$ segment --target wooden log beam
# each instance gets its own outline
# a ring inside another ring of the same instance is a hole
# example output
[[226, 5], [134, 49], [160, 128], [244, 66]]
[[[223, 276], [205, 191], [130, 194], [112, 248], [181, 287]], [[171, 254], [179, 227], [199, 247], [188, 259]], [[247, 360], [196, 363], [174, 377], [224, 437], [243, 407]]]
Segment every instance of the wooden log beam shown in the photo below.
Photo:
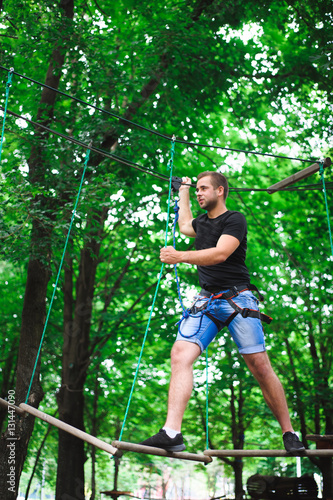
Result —
[[[267, 193], [271, 194], [282, 189], [287, 187], [311, 175], [319, 170], [321, 165], [317, 162], [308, 167], [277, 183], [267, 188]], [[331, 165], [331, 160], [328, 156], [324, 161], [323, 166], [325, 169]]]
[[129, 451], [140, 453], [160, 456], [179, 459], [197, 461], [199, 462], [210, 463], [213, 459], [209, 456], [192, 453], [184, 452], [172, 452], [159, 448], [153, 447], [121, 441], [113, 441], [112, 444], [115, 447], [120, 450]]
[[9, 403], [9, 402], [1, 398], [0, 399], [0, 406], [8, 408], [13, 408], [16, 413], [20, 415], [24, 415], [25, 413], [22, 409], [17, 406], [14, 405]]
[[224, 449], [225, 450], [205, 450], [203, 454], [212, 457], [291, 457], [298, 456], [302, 457], [306, 456], [329, 457], [333, 457], [333, 449], [323, 449], [319, 450], [307, 449], [304, 453], [300, 453], [296, 455], [292, 455], [284, 450], [263, 450], [257, 449], [245, 450], [233, 449], [228, 450]]
[[306, 436], [306, 439], [313, 441], [316, 443], [316, 448], [317, 450], [324, 449], [333, 449], [333, 435], [323, 435], [311, 434]]
[[318, 441], [326, 441], [333, 442], [333, 435], [322, 435], [314, 434], [305, 435], [307, 436], [305, 437], [309, 440], [317, 442]]
[[71, 434], [78, 438], [83, 440], [96, 447], [113, 455], [119, 456], [116, 448], [109, 444], [87, 433], [68, 424], [24, 403], [21, 403], [19, 406], [22, 410], [48, 423], [57, 427], [62, 430]]

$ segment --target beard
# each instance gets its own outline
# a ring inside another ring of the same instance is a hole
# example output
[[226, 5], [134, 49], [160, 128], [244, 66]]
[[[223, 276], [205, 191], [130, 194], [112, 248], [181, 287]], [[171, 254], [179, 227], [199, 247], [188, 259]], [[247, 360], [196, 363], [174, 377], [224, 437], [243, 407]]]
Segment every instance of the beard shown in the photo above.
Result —
[[210, 211], [216, 208], [218, 201], [217, 199], [210, 200], [204, 201], [205, 202], [201, 205], [200, 206], [201, 208], [209, 212]]

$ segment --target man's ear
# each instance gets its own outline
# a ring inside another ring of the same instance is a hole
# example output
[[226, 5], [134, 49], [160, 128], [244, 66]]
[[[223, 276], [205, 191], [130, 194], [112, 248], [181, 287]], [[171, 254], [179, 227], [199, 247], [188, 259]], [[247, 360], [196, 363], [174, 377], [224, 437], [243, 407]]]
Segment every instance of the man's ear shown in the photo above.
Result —
[[218, 196], [222, 196], [223, 198], [224, 194], [224, 188], [223, 186], [219, 186], [218, 189]]

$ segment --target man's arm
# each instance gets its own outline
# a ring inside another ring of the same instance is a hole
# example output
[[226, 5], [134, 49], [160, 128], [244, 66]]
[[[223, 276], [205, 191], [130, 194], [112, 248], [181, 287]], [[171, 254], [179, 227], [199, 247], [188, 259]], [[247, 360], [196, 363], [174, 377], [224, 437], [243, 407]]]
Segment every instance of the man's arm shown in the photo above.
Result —
[[[192, 223], [193, 217], [190, 206], [190, 197], [189, 190], [190, 186], [181, 185], [179, 189], [179, 215], [178, 224], [180, 232], [185, 235], [191, 237], [195, 237], [196, 234], [193, 228]], [[191, 184], [191, 179], [187, 177], [183, 177], [182, 181], [187, 184]]]
[[160, 260], [165, 263], [172, 264], [182, 263], [181, 262], [195, 265], [206, 266], [214, 265], [223, 262], [236, 250], [240, 243], [238, 239], [230, 235], [222, 235], [218, 241], [216, 247], [201, 250], [187, 251], [177, 251], [172, 246], [168, 246], [161, 249], [160, 254]]

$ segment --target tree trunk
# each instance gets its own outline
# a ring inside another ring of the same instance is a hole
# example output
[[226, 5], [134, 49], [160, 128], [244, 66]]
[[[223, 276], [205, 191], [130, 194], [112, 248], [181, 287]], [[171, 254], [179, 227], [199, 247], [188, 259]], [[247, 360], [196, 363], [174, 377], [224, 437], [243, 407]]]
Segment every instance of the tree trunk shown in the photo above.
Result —
[[31, 485], [38, 465], [40, 457], [44, 447], [46, 441], [50, 433], [52, 428], [51, 424], [50, 423], [42, 441], [37, 452], [34, 465], [33, 468], [27, 487], [25, 494], [25, 500], [29, 500], [29, 494]]
[[[9, 391], [13, 389], [14, 385], [15, 373], [17, 362], [17, 358], [16, 354], [17, 352], [18, 342], [16, 338], [11, 345], [11, 351], [2, 365], [2, 382], [0, 392], [0, 397], [7, 400], [9, 395]], [[6, 408], [0, 407], [0, 433], [1, 433], [7, 420], [8, 414], [8, 409]]]
[[244, 498], [243, 479], [242, 472], [243, 474], [243, 461], [244, 460], [240, 459], [238, 460], [234, 460], [233, 462], [233, 466], [235, 482], [235, 500], [241, 500]]
[[[31, 234], [30, 257], [27, 270], [27, 279], [23, 307], [16, 379], [15, 401], [16, 405], [25, 401], [34, 369], [40, 342], [42, 336], [46, 314], [46, 305], [47, 287], [50, 277], [49, 263], [51, 252], [51, 238], [54, 220], [53, 216], [54, 200], [41, 196], [35, 198], [34, 203], [40, 208], [44, 215], [42, 220], [34, 219]], [[0, 489], [2, 496], [2, 500], [13, 500], [17, 498], [18, 486], [30, 438], [34, 425], [34, 418], [28, 415], [19, 419], [15, 415], [10, 420], [10, 425], [2, 436], [0, 442]], [[38, 183], [43, 184], [45, 177], [45, 165], [43, 159], [43, 147], [48, 134], [35, 130], [36, 145], [32, 147], [29, 162], [29, 179], [31, 184]], [[47, 73], [46, 82], [49, 86], [57, 88], [60, 80], [60, 69], [64, 63], [63, 40], [68, 34], [60, 30], [59, 35], [60, 44], [54, 48]], [[56, 97], [54, 92], [43, 87], [37, 116], [44, 124], [48, 124], [53, 114], [53, 109]], [[28, 403], [37, 408], [43, 396], [42, 389], [39, 382], [40, 360], [38, 360], [31, 386]], [[73, 18], [73, 0], [62, 0], [60, 5], [63, 17]]]
[[[28, 267], [28, 274], [22, 316], [22, 321], [16, 383], [15, 400], [9, 402], [17, 404], [25, 400], [36, 359], [45, 319], [45, 300], [48, 282], [50, 274], [46, 266], [37, 259], [31, 258]], [[19, 481], [27, 451], [29, 441], [34, 425], [34, 418], [30, 416], [20, 418], [13, 416], [7, 429], [0, 439], [0, 488], [3, 500], [16, 499]], [[40, 361], [39, 360], [32, 384], [28, 403], [38, 407], [43, 395], [39, 380]], [[35, 227], [35, 234], [39, 231]], [[7, 482], [10, 476], [10, 483]]]
[[[74, 317], [72, 308], [74, 304], [72, 270], [66, 268], [64, 292], [65, 301], [64, 308], [64, 335], [62, 377], [62, 386], [57, 396], [59, 415], [60, 420], [84, 431], [84, 399], [83, 392], [89, 361], [89, 340], [92, 309], [92, 303], [94, 295], [95, 279], [100, 248], [100, 241], [108, 211], [104, 207], [101, 212], [94, 214], [92, 226], [87, 230], [92, 234], [98, 227], [98, 231], [94, 238], [90, 237], [88, 242], [81, 253], [79, 274], [76, 285], [76, 295]], [[58, 462], [56, 493], [56, 499], [62, 500], [74, 498], [75, 500], [84, 499], [84, 470], [85, 454], [83, 441], [59, 429]]]
[[333, 500], [333, 461], [332, 457], [324, 457], [319, 459], [319, 467], [322, 473], [323, 479], [323, 499], [328, 500]]

